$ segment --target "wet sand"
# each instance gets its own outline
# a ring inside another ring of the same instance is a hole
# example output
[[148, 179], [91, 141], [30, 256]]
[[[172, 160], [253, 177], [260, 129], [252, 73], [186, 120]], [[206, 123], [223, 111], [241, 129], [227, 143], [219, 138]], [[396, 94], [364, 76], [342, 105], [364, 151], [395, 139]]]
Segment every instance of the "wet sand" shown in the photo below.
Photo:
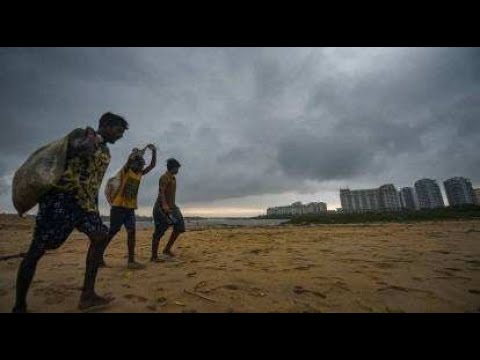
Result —
[[[193, 312], [391, 312], [480, 312], [480, 220], [405, 224], [283, 226], [213, 229], [189, 231], [181, 236], [174, 249], [178, 256], [175, 262], [149, 263], [151, 230], [139, 230], [137, 236], [137, 260], [147, 265], [146, 269], [129, 271], [126, 267], [126, 235], [123, 230], [112, 242], [105, 257], [109, 267], [100, 270], [97, 288], [99, 295], [111, 294], [116, 297], [112, 305], [101, 312], [160, 312], [164, 313]], [[60, 249], [48, 253], [41, 261], [29, 294], [29, 307], [31, 312], [79, 312], [77, 307], [85, 266], [85, 258], [88, 242], [83, 234], [75, 232]], [[33, 219], [21, 219], [11, 216], [0, 216], [0, 256], [27, 251], [33, 228]], [[9, 312], [13, 304], [16, 272], [21, 258], [0, 261], [0, 312]]]

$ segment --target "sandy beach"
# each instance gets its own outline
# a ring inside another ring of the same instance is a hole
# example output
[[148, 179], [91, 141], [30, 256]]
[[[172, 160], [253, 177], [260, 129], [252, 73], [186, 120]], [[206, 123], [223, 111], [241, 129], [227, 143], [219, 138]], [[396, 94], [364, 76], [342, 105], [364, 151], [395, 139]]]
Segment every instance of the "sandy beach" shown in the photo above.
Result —
[[[149, 263], [151, 230], [138, 230], [137, 260], [147, 265], [145, 270], [128, 270], [126, 266], [126, 235], [123, 230], [112, 242], [105, 257], [109, 267], [100, 270], [97, 288], [99, 295], [111, 294], [116, 298], [112, 305], [101, 312], [221, 313], [226, 312], [310, 312], [322, 313], [351, 312], [357, 313], [384, 312], [480, 312], [480, 220], [405, 224], [283, 226], [206, 229], [184, 233], [173, 250], [178, 254], [175, 262]], [[41, 261], [28, 297], [30, 312], [76, 312], [85, 268], [85, 258], [88, 242], [83, 234], [74, 232], [64, 246], [47, 254]], [[0, 256], [25, 252], [29, 245], [33, 228], [33, 220], [3, 215], [0, 219]], [[0, 261], [0, 312], [10, 312], [14, 300], [15, 278], [20, 258]]]

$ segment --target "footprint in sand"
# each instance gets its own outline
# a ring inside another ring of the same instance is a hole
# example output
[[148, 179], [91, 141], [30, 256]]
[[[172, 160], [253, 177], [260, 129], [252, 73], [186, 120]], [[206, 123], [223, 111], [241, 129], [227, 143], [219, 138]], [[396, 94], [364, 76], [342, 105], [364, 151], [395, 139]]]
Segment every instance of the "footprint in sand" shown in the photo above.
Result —
[[467, 260], [466, 263], [471, 264], [476, 266], [480, 266], [480, 261], [476, 260]]
[[135, 300], [135, 302], [147, 302], [148, 300], [147, 298], [140, 296], [139, 296], [132, 294], [127, 294], [123, 297], [129, 300]]
[[382, 262], [378, 262], [380, 263], [375, 263], [374, 266], [381, 269], [391, 269], [396, 267], [396, 266], [390, 263]]
[[321, 252], [329, 254], [334, 252], [333, 251], [326, 249], [320, 249]]
[[439, 273], [443, 275], [451, 276], [455, 276], [455, 275], [448, 271], [441, 269], [439, 270], [434, 270], [434, 272]]
[[480, 295], [480, 290], [474, 289], [469, 289], [468, 292], [473, 294]]
[[408, 292], [410, 291], [406, 288], [399, 286], [385, 286], [387, 287], [383, 287], [376, 290], [378, 291], [395, 290], [404, 292]]
[[308, 265], [304, 266], [298, 266], [293, 269], [297, 270], [311, 270], [309, 269], [313, 266], [311, 265]]
[[435, 297], [435, 293], [431, 291], [427, 290], [411, 288], [402, 287], [402, 286], [391, 285], [381, 288], [377, 289], [377, 291], [383, 291], [392, 290], [404, 292], [412, 292], [423, 293], [429, 296], [434, 297]]
[[232, 284], [226, 284], [228, 285], [225, 285], [222, 287], [230, 290], [237, 290], [240, 288], [236, 285]]

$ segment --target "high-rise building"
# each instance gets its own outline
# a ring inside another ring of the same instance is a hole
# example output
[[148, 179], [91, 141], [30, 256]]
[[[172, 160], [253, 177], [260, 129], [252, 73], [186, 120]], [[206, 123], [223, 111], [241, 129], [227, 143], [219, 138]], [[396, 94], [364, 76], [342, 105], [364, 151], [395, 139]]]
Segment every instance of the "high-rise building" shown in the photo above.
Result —
[[414, 210], [417, 208], [416, 203], [416, 199], [414, 191], [415, 190], [411, 187], [405, 187], [400, 190], [400, 199], [402, 207], [403, 208], [409, 210]]
[[425, 178], [420, 180], [416, 181], [414, 185], [420, 210], [421, 209], [432, 209], [444, 207], [444, 202], [439, 185], [435, 180]]
[[474, 188], [474, 192], [476, 200], [476, 205], [480, 206], [480, 188], [476, 188], [475, 190]]
[[462, 177], [455, 177], [444, 181], [444, 186], [448, 201], [450, 206], [459, 206], [463, 205], [474, 204], [476, 200], [474, 191], [470, 180]]
[[343, 212], [358, 212], [379, 211], [380, 207], [380, 202], [378, 189], [352, 190], [348, 189], [340, 189], [340, 195], [342, 208]]
[[343, 212], [351, 212], [349, 213], [362, 212], [389, 211], [397, 211], [401, 209], [399, 194], [393, 184], [388, 184], [375, 189], [351, 190], [347, 188], [345, 189], [340, 189], [340, 195]]

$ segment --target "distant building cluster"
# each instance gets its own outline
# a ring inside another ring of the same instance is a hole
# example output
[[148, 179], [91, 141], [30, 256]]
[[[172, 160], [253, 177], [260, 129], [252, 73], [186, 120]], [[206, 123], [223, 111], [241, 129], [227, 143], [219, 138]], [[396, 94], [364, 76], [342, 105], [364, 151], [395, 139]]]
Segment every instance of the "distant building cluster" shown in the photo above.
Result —
[[[334, 212], [353, 213], [376, 212], [389, 212], [394, 211], [436, 209], [445, 207], [444, 199], [439, 185], [436, 180], [425, 178], [416, 181], [413, 187], [404, 187], [399, 190], [392, 184], [386, 184], [377, 188], [352, 190], [348, 188], [340, 189], [341, 208], [327, 212], [327, 205], [323, 202], [314, 202], [307, 204], [296, 202], [290, 205], [270, 208], [267, 209], [267, 216], [289, 216], [327, 213]], [[480, 188], [474, 189], [470, 180], [462, 177], [454, 177], [444, 181], [443, 183], [449, 206], [454, 207], [468, 205], [480, 205]]]
[[[441, 190], [436, 180], [428, 179], [424, 178], [419, 180], [414, 183], [414, 187], [405, 187], [398, 191], [393, 184], [387, 184], [375, 189], [352, 190], [348, 189], [340, 189], [340, 196], [342, 207], [342, 212], [350, 213], [373, 212], [399, 211], [405, 209], [410, 210], [443, 208], [445, 205]], [[467, 179], [462, 177], [455, 177], [444, 181], [445, 192], [450, 206], [458, 206], [475, 204], [480, 205], [480, 189], [473, 189], [471, 182]]]
[[287, 206], [282, 206], [270, 208], [267, 209], [267, 216], [272, 216], [283, 215], [290, 216], [299, 215], [316, 214], [327, 213], [327, 204], [323, 202], [312, 202], [307, 204], [303, 204], [300, 202], [296, 202], [292, 204]]

